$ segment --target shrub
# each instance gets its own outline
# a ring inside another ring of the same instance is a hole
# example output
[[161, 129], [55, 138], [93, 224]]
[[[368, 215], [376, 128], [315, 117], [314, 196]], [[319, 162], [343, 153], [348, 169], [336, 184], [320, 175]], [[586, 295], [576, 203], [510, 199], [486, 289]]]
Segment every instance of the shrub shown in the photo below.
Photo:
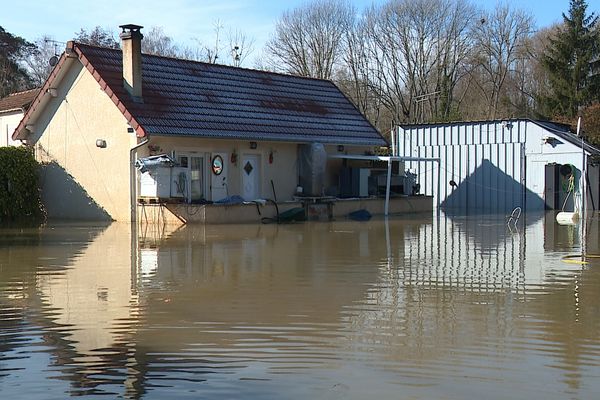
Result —
[[42, 222], [44, 218], [44, 211], [40, 196], [40, 192], [38, 184], [38, 169], [39, 165], [35, 159], [32, 150], [26, 147], [0, 147], [0, 222]]

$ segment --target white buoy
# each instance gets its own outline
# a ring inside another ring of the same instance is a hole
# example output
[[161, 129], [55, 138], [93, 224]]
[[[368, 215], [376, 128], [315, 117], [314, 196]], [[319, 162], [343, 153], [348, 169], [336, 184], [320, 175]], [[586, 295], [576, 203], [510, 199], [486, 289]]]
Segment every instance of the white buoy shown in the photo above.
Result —
[[578, 223], [579, 219], [579, 213], [577, 212], [559, 212], [556, 216], [556, 220], [558, 224], [563, 225], [574, 225]]

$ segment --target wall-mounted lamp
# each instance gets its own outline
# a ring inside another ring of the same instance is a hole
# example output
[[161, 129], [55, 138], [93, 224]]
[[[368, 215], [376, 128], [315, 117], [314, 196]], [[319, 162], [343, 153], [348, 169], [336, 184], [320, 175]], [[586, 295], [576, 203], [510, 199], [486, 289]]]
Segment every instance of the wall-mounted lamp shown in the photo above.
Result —
[[28, 124], [24, 127], [30, 132], [33, 133], [35, 129], [35, 125], [33, 124]]
[[107, 146], [106, 140], [102, 139], [97, 139], [96, 142], [96, 147], [101, 148], [106, 148]]
[[52, 97], [57, 97], [58, 93], [56, 88], [49, 88], [45, 91]]
[[502, 126], [507, 129], [510, 130], [512, 129], [513, 125], [511, 122], [507, 121], [506, 121], [502, 123]]
[[338, 145], [337, 147], [337, 151], [339, 152], [343, 152], [345, 148], [344, 149], [344, 145]]
[[257, 142], [251, 141], [250, 144], [250, 149], [256, 149], [257, 147]]
[[272, 150], [271, 150], [268, 156], [268, 160], [269, 164], [272, 164], [274, 159], [273, 152]]

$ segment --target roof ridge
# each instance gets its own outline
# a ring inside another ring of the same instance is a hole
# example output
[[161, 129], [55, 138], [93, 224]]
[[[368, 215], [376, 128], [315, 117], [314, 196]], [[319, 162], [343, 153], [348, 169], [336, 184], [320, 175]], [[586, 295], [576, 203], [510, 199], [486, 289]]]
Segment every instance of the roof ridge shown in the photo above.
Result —
[[29, 89], [17, 92], [14, 92], [9, 94], [3, 98], [0, 98], [1, 99], [25, 94], [31, 92], [36, 91], [41, 89], [41, 87], [36, 87], [38, 88]]
[[[236, 70], [251, 71], [269, 75], [281, 76], [286, 78], [293, 77], [305, 80], [312, 80], [322, 82], [326, 82], [334, 84], [332, 80], [328, 79], [305, 76], [282, 72], [271, 71], [245, 67], [228, 65], [226, 64], [212, 63], [204, 61], [168, 56], [145, 53], [142, 53], [142, 56], [169, 60], [173, 60], [179, 62], [187, 62], [197, 64]], [[122, 49], [118, 49], [95, 45], [86, 44], [78, 42], [72, 42], [77, 46], [81, 47], [82, 46], [118, 52], [122, 52]]]

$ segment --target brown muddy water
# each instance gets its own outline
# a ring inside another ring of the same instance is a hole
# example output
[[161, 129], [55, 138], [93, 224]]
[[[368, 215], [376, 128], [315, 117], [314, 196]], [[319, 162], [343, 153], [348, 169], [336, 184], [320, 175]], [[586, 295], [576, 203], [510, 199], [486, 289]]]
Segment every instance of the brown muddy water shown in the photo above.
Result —
[[[600, 395], [600, 258], [563, 258], [581, 253], [581, 230], [556, 224], [552, 215], [529, 215], [515, 227], [508, 228], [503, 217], [451, 217], [378, 220], [362, 223], [346, 221], [289, 225], [258, 225], [168, 228], [144, 226], [135, 234], [128, 225], [91, 226], [59, 223], [38, 229], [0, 229], [0, 392], [3, 399], [60, 399], [71, 396], [102, 398], [406, 399], [594, 399]], [[600, 255], [597, 218], [590, 225], [586, 240], [588, 255]]]

